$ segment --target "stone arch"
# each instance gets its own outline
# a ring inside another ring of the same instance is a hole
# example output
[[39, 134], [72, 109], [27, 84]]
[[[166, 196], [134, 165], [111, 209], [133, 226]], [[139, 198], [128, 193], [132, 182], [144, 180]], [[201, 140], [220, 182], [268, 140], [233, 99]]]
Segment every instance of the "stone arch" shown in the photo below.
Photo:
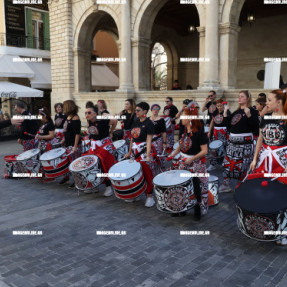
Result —
[[238, 24], [241, 11], [244, 4], [245, 0], [226, 0], [223, 6], [221, 17], [221, 22], [224, 23], [231, 23]]

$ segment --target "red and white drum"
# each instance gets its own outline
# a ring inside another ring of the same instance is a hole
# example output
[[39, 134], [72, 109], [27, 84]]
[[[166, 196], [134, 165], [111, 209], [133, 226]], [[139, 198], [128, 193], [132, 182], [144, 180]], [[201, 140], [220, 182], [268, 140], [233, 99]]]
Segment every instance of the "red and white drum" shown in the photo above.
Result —
[[209, 206], [213, 206], [218, 204], [219, 203], [218, 194], [219, 181], [218, 177], [211, 175], [210, 176], [208, 182], [208, 198]]
[[68, 173], [69, 171], [69, 161], [66, 150], [65, 148], [57, 148], [49, 151], [45, 153], [40, 156], [40, 161], [43, 168], [45, 172], [45, 177], [48, 178], [55, 178], [60, 177]]
[[220, 140], [214, 140], [216, 141], [212, 141], [209, 145], [209, 152], [212, 157], [216, 158], [220, 158], [224, 157], [224, 145], [222, 141]]
[[17, 173], [27, 173], [31, 174], [32, 173], [36, 173], [38, 174], [40, 170], [40, 163], [39, 159], [40, 155], [40, 149], [32, 149], [22, 153], [16, 157], [17, 162], [16, 165]]
[[81, 153], [84, 154], [88, 152], [90, 150], [91, 146], [91, 140], [87, 139], [83, 140], [82, 139], [81, 146]]
[[128, 160], [124, 160], [112, 166], [109, 171], [109, 179], [110, 179], [115, 192], [116, 197], [120, 199], [133, 199], [139, 196], [146, 190], [147, 186], [140, 163], [135, 161], [131, 162]]
[[4, 174], [4, 178], [8, 179], [13, 177], [13, 173], [17, 172], [16, 169], [16, 157], [19, 155], [8, 155], [4, 157], [5, 165]]
[[103, 177], [99, 177], [96, 175], [102, 173], [101, 168], [100, 161], [98, 157], [94, 155], [87, 155], [76, 159], [70, 164], [69, 169], [71, 172], [74, 179], [75, 185], [76, 188], [80, 190], [89, 190], [94, 188], [98, 186], [103, 182], [104, 178]]
[[195, 198], [191, 172], [186, 170], [170, 170], [162, 173], [153, 178], [154, 189], [157, 200], [157, 207], [159, 211], [169, 213], [178, 213], [186, 211], [192, 208], [197, 203]]
[[120, 140], [113, 142], [114, 148], [115, 146], [115, 152], [114, 150], [115, 157], [117, 161], [121, 160], [124, 156], [124, 155], [128, 153], [128, 146], [126, 145], [126, 141], [124, 140]]

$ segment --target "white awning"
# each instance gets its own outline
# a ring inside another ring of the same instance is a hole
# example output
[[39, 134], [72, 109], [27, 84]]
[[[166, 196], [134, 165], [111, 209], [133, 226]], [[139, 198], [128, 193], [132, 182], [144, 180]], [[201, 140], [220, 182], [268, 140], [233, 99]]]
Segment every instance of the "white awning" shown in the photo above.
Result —
[[99, 88], [106, 88], [108, 87], [113, 88], [117, 88], [119, 85], [119, 78], [105, 65], [92, 65], [91, 69], [92, 71], [92, 87]]
[[45, 89], [52, 89], [51, 78], [51, 66], [50, 62], [30, 62], [26, 64], [34, 71], [35, 75], [31, 80], [30, 78], [31, 86], [32, 88]]
[[6, 78], [10, 77], [25, 78], [32, 78], [36, 75], [35, 74], [31, 68], [26, 64], [28, 63], [23, 62], [20, 57], [16, 56], [8, 55], [0, 55], [0, 77], [6, 77]]
[[9, 82], [0, 80], [0, 97], [3, 98], [9, 98], [32, 97], [43, 97], [43, 91], [38, 90], [28, 87]]

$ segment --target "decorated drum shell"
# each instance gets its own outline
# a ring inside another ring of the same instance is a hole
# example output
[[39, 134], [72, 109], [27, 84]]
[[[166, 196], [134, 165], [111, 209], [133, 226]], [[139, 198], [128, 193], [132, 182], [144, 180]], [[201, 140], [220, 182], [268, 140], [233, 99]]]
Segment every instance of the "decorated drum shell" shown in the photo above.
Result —
[[126, 145], [126, 141], [124, 140], [119, 140], [114, 142], [113, 143], [113, 144], [115, 148], [114, 155], [117, 160], [117, 161], [121, 160], [128, 151], [128, 146]]
[[71, 172], [74, 179], [75, 185], [76, 188], [80, 190], [89, 190], [94, 188], [98, 186], [103, 182], [104, 178], [97, 175], [102, 173], [100, 163], [100, 161], [98, 157], [94, 155], [87, 155], [76, 159], [69, 165], [69, 169]]
[[224, 145], [222, 141], [220, 140], [214, 140], [216, 141], [212, 141], [209, 145], [209, 151], [210, 155], [211, 155], [215, 158], [220, 158], [224, 156]]
[[38, 175], [40, 168], [40, 163], [39, 159], [40, 153], [40, 149], [32, 149], [19, 154], [16, 158], [16, 162], [17, 160], [16, 167], [17, 173], [37, 173]]
[[157, 207], [159, 211], [169, 213], [177, 213], [184, 212], [192, 208], [197, 203], [195, 198], [191, 172], [184, 170], [170, 170], [162, 173], [158, 175], [153, 179], [154, 189], [157, 200]]
[[45, 171], [45, 177], [48, 178], [55, 178], [60, 177], [68, 173], [69, 171], [69, 160], [67, 156], [66, 149], [62, 148], [56, 148], [44, 153], [40, 157], [40, 161], [44, 171]]
[[[110, 179], [115, 192], [116, 197], [120, 199], [133, 199], [140, 196], [146, 189], [147, 185], [140, 163], [135, 161], [131, 162], [128, 160], [124, 160], [112, 166], [109, 171], [109, 179]], [[111, 176], [118, 174], [120, 176]]]
[[13, 177], [13, 173], [16, 173], [16, 163], [17, 163], [16, 159], [18, 155], [8, 155], [4, 157], [5, 165], [4, 174], [4, 178], [11, 178]]
[[219, 185], [219, 181], [218, 177], [211, 175], [210, 176], [208, 182], [208, 198], [209, 206], [213, 206], [218, 204], [219, 203], [218, 192]]

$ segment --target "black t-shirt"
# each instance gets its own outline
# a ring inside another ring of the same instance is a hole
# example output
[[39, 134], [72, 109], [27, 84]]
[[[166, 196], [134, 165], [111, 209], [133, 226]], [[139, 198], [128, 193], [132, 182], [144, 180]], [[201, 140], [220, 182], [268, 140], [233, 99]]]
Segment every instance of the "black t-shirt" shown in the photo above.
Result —
[[[224, 111], [220, 113], [219, 113], [217, 109], [213, 114], [212, 118], [214, 123], [214, 127], [226, 127], [227, 125], [226, 118], [224, 118], [223, 113], [224, 115]], [[227, 113], [228, 118], [231, 114], [229, 110], [228, 109]]]
[[210, 102], [212, 101], [208, 102], [205, 106], [208, 112], [209, 119], [207, 119], [206, 123], [209, 124], [211, 123], [212, 117], [214, 113], [215, 112], [217, 111], [216, 106], [216, 102]]
[[127, 117], [123, 120], [122, 120], [124, 124], [124, 127], [122, 127], [126, 130], [130, 130], [134, 121], [136, 118], [135, 113], [133, 116], [132, 113], [128, 113], [128, 112], [124, 110], [123, 112], [122, 110], [122, 116], [123, 116]]
[[65, 144], [66, 147], [70, 146], [74, 146], [75, 141], [75, 137], [78, 133], [80, 136], [81, 130], [81, 122], [78, 118], [78, 120], [74, 120], [70, 119], [70, 120], [67, 119], [64, 124], [64, 128]]
[[109, 124], [109, 120], [97, 120], [94, 122], [88, 121], [88, 131], [89, 139], [100, 140], [105, 138], [109, 136], [109, 131], [110, 127]]
[[252, 117], [248, 118], [244, 111], [244, 109], [241, 109], [237, 110], [230, 115], [232, 116], [226, 117], [226, 122], [228, 126], [230, 133], [238, 134], [243, 133], [251, 133], [257, 130], [259, 126], [259, 121], [257, 111], [255, 110], [251, 107], [250, 110], [251, 116]]
[[263, 143], [270, 146], [287, 146], [287, 124], [284, 123], [284, 120], [268, 119], [264, 119], [264, 117], [263, 117], [260, 124], [260, 128], [262, 133], [263, 139]]
[[155, 129], [153, 124], [151, 120], [147, 118], [142, 122], [137, 118], [133, 123], [132, 126], [131, 135], [133, 139], [133, 142], [137, 142], [138, 143], [142, 142], [146, 142], [147, 136], [147, 135], [151, 135], [155, 134]]
[[54, 120], [55, 124], [55, 128], [58, 129], [63, 129], [65, 121], [66, 121], [67, 117], [66, 115], [61, 113], [62, 114], [56, 114]]
[[[163, 114], [166, 116], [168, 116], [172, 118], [176, 118], [175, 117], [178, 112], [178, 110], [176, 106], [172, 105], [170, 106], [165, 106], [164, 109]], [[175, 124], [175, 120], [170, 121], [173, 123], [171, 124]]]
[[154, 125], [154, 129], [155, 129], [154, 133], [157, 135], [161, 133], [166, 132], [166, 128], [165, 121], [162, 117], [160, 120], [154, 121], [151, 120], [151, 121]]
[[202, 125], [202, 127], [198, 132], [190, 134], [186, 132], [183, 134], [180, 140], [180, 151], [188, 155], [194, 155], [198, 154], [201, 150], [200, 146], [203, 145], [208, 144], [208, 139], [204, 132], [204, 128]]
[[54, 123], [51, 121], [45, 123], [40, 127], [39, 131], [40, 135], [45, 136], [45, 135], [49, 135], [50, 130], [51, 131], [54, 131], [55, 129]]
[[[34, 137], [29, 135], [26, 135], [25, 132], [35, 135], [36, 135], [39, 128], [39, 121], [37, 120], [25, 119], [22, 123], [20, 127], [20, 133], [19, 138], [23, 140], [29, 140], [34, 139]], [[25, 116], [31, 116], [31, 114], [26, 111], [25, 111], [20, 115]]]

